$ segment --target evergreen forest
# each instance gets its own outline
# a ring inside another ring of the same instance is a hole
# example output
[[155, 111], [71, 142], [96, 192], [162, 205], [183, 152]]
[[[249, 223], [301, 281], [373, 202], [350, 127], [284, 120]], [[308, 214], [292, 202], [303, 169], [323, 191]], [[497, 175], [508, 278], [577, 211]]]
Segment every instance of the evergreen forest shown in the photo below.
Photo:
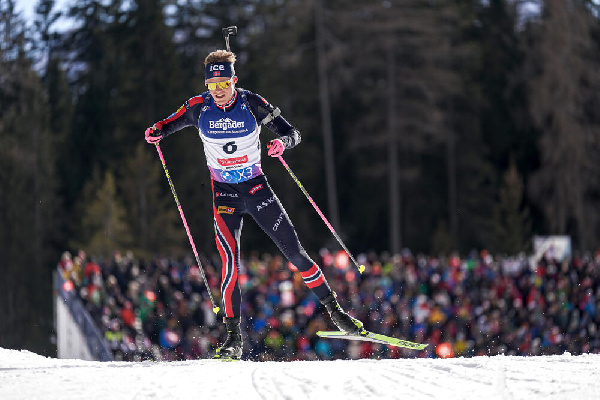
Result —
[[[595, 251], [600, 245], [600, 7], [594, 0], [80, 0], [59, 9], [53, 0], [38, 0], [32, 21], [16, 11], [15, 0], [0, 0], [0, 301], [0, 345], [50, 354], [52, 272], [64, 250], [83, 251], [95, 257], [110, 257], [114, 251], [132, 251], [138, 258], [183, 257], [192, 252], [156, 150], [144, 141], [144, 129], [176, 111], [189, 98], [205, 91], [203, 61], [208, 52], [226, 47], [221, 28], [236, 25], [239, 35], [230, 37], [231, 48], [237, 55], [238, 86], [263, 95], [302, 133], [302, 143], [283, 156], [353, 254], [376, 252], [400, 253], [403, 249], [435, 255], [481, 251], [511, 255], [531, 252], [533, 235], [569, 235], [575, 252]], [[160, 145], [197, 248], [206, 257], [217, 252], [213, 232], [211, 184], [198, 131], [189, 127], [162, 141]], [[275, 135], [262, 128], [263, 169], [287, 211], [309, 255], [324, 247], [339, 249], [339, 245], [278, 159], [266, 156], [266, 145]], [[276, 247], [251, 219], [245, 219], [242, 251], [277, 252]]]

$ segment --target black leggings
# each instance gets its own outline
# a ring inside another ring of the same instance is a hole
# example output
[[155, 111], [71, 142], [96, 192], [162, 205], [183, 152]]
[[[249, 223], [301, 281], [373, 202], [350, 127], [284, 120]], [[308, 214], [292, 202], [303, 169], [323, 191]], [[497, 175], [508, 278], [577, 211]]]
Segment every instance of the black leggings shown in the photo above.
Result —
[[269, 185], [264, 174], [247, 181], [234, 184], [213, 181], [213, 207], [216, 242], [222, 261], [222, 270], [221, 291], [225, 316], [230, 317], [239, 316], [241, 307], [241, 294], [238, 282], [238, 277], [240, 261], [240, 253], [239, 246], [244, 214], [249, 214], [274, 242], [290, 262], [297, 268], [308, 287], [312, 289], [319, 299], [326, 297], [331, 291], [327, 282], [320, 269], [307, 254], [300, 243], [294, 228], [285, 210]]

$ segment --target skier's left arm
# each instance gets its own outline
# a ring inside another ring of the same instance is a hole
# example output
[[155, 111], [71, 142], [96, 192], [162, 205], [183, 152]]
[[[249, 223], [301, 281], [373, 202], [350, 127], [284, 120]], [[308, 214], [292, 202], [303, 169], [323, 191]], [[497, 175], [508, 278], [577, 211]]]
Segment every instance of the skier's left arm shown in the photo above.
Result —
[[289, 149], [294, 147], [301, 142], [301, 133], [285, 119], [281, 114], [279, 108], [276, 108], [259, 95], [249, 92], [248, 91], [247, 96], [248, 103], [257, 122], [264, 125], [279, 137], [271, 141], [268, 146], [270, 156], [274, 156], [281, 155], [285, 149]]

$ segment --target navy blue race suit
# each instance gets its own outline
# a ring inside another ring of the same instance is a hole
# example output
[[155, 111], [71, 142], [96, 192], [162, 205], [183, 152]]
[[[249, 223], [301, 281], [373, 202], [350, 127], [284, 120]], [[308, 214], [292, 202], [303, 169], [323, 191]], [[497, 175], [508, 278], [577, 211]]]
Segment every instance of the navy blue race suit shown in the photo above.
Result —
[[300, 133], [280, 115], [276, 109], [262, 97], [244, 89], [236, 88], [232, 99], [226, 106], [218, 106], [207, 91], [188, 100], [173, 115], [153, 125], [162, 133], [163, 138], [187, 126], [196, 126], [204, 145], [204, 150], [212, 181], [214, 226], [217, 247], [222, 260], [222, 271], [221, 290], [225, 317], [238, 317], [241, 312], [241, 295], [238, 279], [240, 264], [240, 238], [244, 215], [248, 213], [276, 244], [285, 256], [299, 271], [305, 283], [321, 299], [331, 294], [331, 290], [320, 268], [306, 253], [299, 241], [294, 228], [285, 210], [269, 185], [261, 169], [261, 147], [259, 137], [262, 124], [275, 133], [288, 150], [301, 141]]

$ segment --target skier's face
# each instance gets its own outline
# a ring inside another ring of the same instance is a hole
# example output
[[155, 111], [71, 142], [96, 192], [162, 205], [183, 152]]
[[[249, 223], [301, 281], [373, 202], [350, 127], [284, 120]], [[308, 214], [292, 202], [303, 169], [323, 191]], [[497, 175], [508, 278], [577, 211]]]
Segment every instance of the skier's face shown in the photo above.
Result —
[[236, 76], [230, 78], [224, 77], [214, 77], [205, 81], [213, 98], [216, 104], [222, 106], [228, 103], [231, 99], [235, 90], [234, 86], [237, 81], [237, 77]]

